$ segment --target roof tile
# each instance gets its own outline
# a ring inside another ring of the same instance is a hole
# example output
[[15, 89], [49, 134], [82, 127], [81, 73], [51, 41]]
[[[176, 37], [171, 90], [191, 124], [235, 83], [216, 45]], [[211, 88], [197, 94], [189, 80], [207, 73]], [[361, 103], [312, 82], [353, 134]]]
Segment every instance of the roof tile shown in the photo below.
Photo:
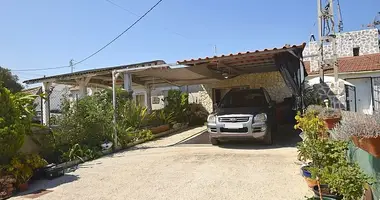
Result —
[[[360, 56], [348, 57], [339, 58], [338, 61], [338, 67], [339, 73], [351, 72], [370, 71], [375, 71], [380, 70], [380, 52], [375, 54], [364, 55]], [[310, 62], [307, 61], [303, 63], [305, 63], [305, 67], [309, 75], [310, 74], [318, 74], [318, 71], [316, 71], [310, 72]], [[327, 70], [325, 73], [331, 72], [331, 70]]]

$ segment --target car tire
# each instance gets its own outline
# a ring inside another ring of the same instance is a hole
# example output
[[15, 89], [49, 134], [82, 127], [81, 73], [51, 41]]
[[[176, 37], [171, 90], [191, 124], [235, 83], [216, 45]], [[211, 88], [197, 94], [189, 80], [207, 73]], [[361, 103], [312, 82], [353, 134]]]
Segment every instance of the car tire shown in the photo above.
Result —
[[264, 140], [263, 140], [266, 145], [272, 145], [273, 143], [272, 136], [272, 132], [270, 131], [268, 131], [264, 138]]
[[220, 141], [215, 138], [210, 138], [210, 142], [212, 145], [216, 145], [220, 144]]

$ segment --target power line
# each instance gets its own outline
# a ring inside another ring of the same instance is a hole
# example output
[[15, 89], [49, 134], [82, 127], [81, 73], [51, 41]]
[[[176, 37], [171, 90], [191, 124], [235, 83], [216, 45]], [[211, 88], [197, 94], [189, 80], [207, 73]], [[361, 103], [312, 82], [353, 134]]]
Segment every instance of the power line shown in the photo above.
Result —
[[[71, 63], [71, 65], [65, 66], [54, 67], [46, 68], [25, 69], [21, 70], [11, 70], [16, 72], [29, 71], [38, 71], [54, 69], [67, 68], [72, 67], [81, 63], [89, 59], [97, 54], [103, 50], [118, 39], [132, 28], [140, 21], [149, 13], [163, 1], [164, 0], [160, 0], [155, 4], [146, 12], [141, 16], [133, 23], [126, 29], [113, 39], [105, 45], [98, 50], [78, 62], [74, 63]], [[107, 1], [110, 2], [111, 4], [111, 1]], [[136, 15], [138, 16], [139, 15], [135, 14]]]
[[67, 68], [71, 66], [60, 66], [58, 67], [42, 68], [27, 69], [17, 70], [12, 70], [11, 68], [11, 71], [19, 72], [34, 71], [40, 71], [54, 69]]
[[92, 54], [83, 59], [78, 62], [75, 63], [71, 66], [74, 66], [83, 62], [87, 60], [95, 55], [106, 48], [107, 47], [119, 38], [133, 27], [140, 21], [149, 13], [164, 0], [160, 0], [146, 12], [140, 17], [132, 24], [126, 29], [116, 37], [112, 40], [109, 42], [104, 46]]
[[125, 8], [124, 7], [117, 4], [110, 0], [104, 0], [106, 1], [117, 7], [118, 7], [123, 10], [129, 13], [138, 17], [139, 17], [141, 16]]
[[[128, 9], [127, 9], [124, 7], [110, 0], [104, 0], [107, 2], [127, 12], [130, 14], [134, 15], [135, 16], [140, 17], [140, 15], [133, 12]], [[187, 39], [191, 40], [192, 39], [184, 35], [174, 31], [173, 31], [169, 29], [170, 28], [162, 27], [166, 30], [175, 35], [177, 35], [186, 39]], [[216, 45], [214, 44], [208, 44], [206, 45], [214, 47]]]

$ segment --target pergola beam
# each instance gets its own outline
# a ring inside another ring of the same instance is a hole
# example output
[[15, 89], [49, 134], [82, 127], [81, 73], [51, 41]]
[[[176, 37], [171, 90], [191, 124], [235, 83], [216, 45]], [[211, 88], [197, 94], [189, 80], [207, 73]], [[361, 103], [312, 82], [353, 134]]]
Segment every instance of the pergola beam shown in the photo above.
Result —
[[188, 70], [203, 76], [205, 77], [209, 77], [220, 80], [222, 80], [225, 78], [220, 74], [218, 74], [208, 68], [207, 64], [201, 64], [203, 65], [198, 65], [192, 66], [187, 68]]
[[218, 66], [228, 69], [229, 71], [235, 74], [240, 74], [245, 73], [241, 71], [226, 64], [222, 62], [218, 62]]

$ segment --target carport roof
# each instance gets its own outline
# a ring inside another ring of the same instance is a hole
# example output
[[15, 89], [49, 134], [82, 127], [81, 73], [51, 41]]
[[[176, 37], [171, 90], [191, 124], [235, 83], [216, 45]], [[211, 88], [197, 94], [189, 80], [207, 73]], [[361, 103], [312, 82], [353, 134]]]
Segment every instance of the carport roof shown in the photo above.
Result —
[[[280, 53], [287, 52], [291, 52], [300, 55], [305, 47], [306, 43], [303, 43], [299, 45], [286, 45], [280, 48], [276, 48], [243, 52], [231, 54], [209, 57], [194, 59], [187, 60], [177, 61], [178, 64], [186, 65], [198, 73], [203, 73], [198, 71], [199, 69], [207, 67], [211, 71], [214, 75], [215, 74], [214, 78], [220, 79], [220, 75], [224, 73], [223, 78], [226, 74], [230, 77], [250, 73], [256, 73], [265, 72], [278, 71], [275, 62], [275, 56]], [[193, 68], [197, 67], [198, 69]]]
[[[135, 64], [81, 71], [77, 72], [35, 79], [24, 81], [24, 83], [31, 84], [41, 82], [46, 82], [51, 81], [66, 84], [76, 85], [76, 79], [83, 77], [91, 77], [88, 83], [89, 86], [93, 85], [96, 86], [112, 86], [112, 71], [122, 72], [127, 71], [132, 75], [132, 83], [140, 85], [154, 85], [158, 86], [171, 85], [175, 85], [179, 86], [183, 85], [204, 84], [222, 80], [244, 74], [275, 71], [279, 71], [275, 63], [275, 56], [284, 52], [289, 52], [293, 54], [301, 55], [306, 43], [299, 45], [286, 45], [281, 48], [265, 49], [260, 51], [258, 50], [250, 52], [242, 52], [234, 54], [225, 55], [210, 57], [180, 61], [175, 64], [167, 64], [161, 60]], [[119, 77], [116, 81], [117, 84], [123, 84], [123, 80]], [[182, 64], [182, 67], [174, 68], [169, 68], [172, 66], [177, 66]]]

